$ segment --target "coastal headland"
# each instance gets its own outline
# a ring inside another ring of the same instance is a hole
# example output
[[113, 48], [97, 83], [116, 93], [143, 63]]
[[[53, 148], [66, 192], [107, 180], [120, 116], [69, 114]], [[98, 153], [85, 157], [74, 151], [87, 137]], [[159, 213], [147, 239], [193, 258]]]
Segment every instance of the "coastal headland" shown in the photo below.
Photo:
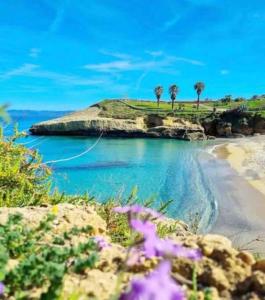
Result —
[[212, 139], [216, 137], [240, 137], [265, 133], [265, 117], [258, 112], [248, 111], [244, 111], [239, 107], [232, 109], [214, 108], [213, 103], [201, 104], [199, 111], [190, 103], [179, 105], [179, 109], [171, 110], [169, 103], [161, 103], [160, 108], [156, 107], [156, 103], [148, 101], [130, 100], [105, 100], [83, 110], [72, 113], [63, 117], [40, 123], [33, 125], [30, 130], [32, 134], [39, 135], [72, 135], [95, 136], [102, 134], [106, 137], [128, 137], [172, 138], [191, 141]]

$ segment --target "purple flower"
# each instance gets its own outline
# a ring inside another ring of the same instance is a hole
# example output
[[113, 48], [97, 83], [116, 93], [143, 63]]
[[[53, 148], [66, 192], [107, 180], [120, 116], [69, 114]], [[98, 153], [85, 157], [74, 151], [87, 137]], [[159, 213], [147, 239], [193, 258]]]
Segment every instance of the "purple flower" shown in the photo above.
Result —
[[129, 267], [137, 265], [141, 265], [144, 264], [145, 258], [143, 254], [137, 248], [133, 247], [134, 248], [131, 248], [129, 257], [128, 258], [126, 261], [126, 265]]
[[96, 243], [99, 249], [99, 250], [103, 250], [103, 249], [111, 246], [103, 237], [99, 236], [95, 236], [94, 238], [93, 236], [93, 239]]
[[143, 207], [137, 204], [134, 205], [121, 207], [122, 206], [116, 207], [112, 210], [117, 213], [126, 214], [144, 214], [149, 215], [154, 218], [161, 218], [162, 216], [162, 214], [157, 212], [156, 211], [149, 208]]
[[184, 257], [195, 260], [201, 259], [202, 255], [200, 251], [196, 249], [190, 249], [175, 243], [173, 240], [167, 239], [163, 239], [157, 238], [156, 241], [147, 240], [149, 244], [150, 242], [149, 248], [153, 247], [155, 249], [156, 255], [157, 256], [161, 256], [168, 257], [166, 256]]
[[3, 283], [1, 281], [0, 284], [0, 296], [4, 294], [4, 291], [5, 287]]
[[120, 296], [120, 300], [181, 300], [186, 300], [185, 294], [181, 286], [180, 286], [172, 279], [170, 275], [171, 271], [171, 265], [169, 261], [164, 261], [158, 266], [159, 267], [147, 276], [143, 278], [139, 279], [133, 279], [131, 284], [131, 288], [128, 293], [124, 293]]
[[156, 225], [153, 223], [149, 221], [143, 221], [136, 219], [132, 219], [130, 222], [131, 228], [140, 233], [143, 234], [144, 237], [147, 238], [151, 236], [156, 236]]
[[160, 257], [174, 256], [179, 257], [185, 257], [196, 260], [200, 259], [202, 255], [200, 251], [196, 249], [190, 249], [177, 244], [173, 240], [167, 239], [162, 239], [157, 236], [156, 231], [156, 226], [152, 222], [146, 221], [136, 220], [132, 219], [130, 224], [131, 224], [132, 229], [142, 234], [144, 238], [143, 247], [144, 254], [147, 258], [151, 258], [155, 256]]

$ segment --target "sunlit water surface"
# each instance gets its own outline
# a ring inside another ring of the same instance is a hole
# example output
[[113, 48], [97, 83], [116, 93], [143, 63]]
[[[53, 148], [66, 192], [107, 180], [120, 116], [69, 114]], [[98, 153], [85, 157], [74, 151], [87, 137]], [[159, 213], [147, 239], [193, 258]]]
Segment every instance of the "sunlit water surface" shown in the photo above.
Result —
[[[111, 197], [118, 196], [124, 199], [137, 187], [138, 191], [138, 198], [143, 201], [151, 197], [155, 199], [153, 206], [158, 206], [161, 201], [173, 200], [167, 210], [169, 216], [186, 220], [190, 219], [197, 212], [203, 215], [203, 224], [206, 229], [214, 217], [216, 197], [212, 179], [207, 177], [202, 167], [201, 160], [206, 159], [204, 153], [209, 146], [209, 142], [190, 142], [162, 139], [112, 139], [102, 138], [96, 146], [88, 153], [78, 159], [52, 164], [54, 184], [60, 191], [69, 194], [74, 194], [87, 192], [95, 197], [100, 201], [104, 201]], [[38, 149], [43, 158], [43, 162], [75, 156], [94, 144], [97, 139], [88, 137], [41, 137], [32, 136], [18, 141], [33, 149]], [[48, 112], [37, 113], [33, 112], [11, 112], [14, 121], [19, 121], [19, 128], [25, 130], [34, 123], [63, 115], [59, 112], [52, 114]], [[5, 130], [7, 134], [11, 133], [12, 126], [8, 126]]]

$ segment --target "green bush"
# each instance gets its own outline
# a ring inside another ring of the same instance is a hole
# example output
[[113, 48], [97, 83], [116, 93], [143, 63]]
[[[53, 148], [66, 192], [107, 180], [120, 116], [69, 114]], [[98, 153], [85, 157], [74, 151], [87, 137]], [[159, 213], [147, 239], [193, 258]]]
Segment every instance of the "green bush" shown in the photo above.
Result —
[[36, 151], [28, 149], [22, 145], [15, 143], [17, 139], [23, 135], [15, 131], [14, 135], [8, 139], [3, 137], [3, 134], [0, 135], [0, 206], [16, 206], [35, 205], [49, 202], [50, 185], [51, 185], [49, 178], [51, 173], [49, 168], [42, 164], [40, 156]]

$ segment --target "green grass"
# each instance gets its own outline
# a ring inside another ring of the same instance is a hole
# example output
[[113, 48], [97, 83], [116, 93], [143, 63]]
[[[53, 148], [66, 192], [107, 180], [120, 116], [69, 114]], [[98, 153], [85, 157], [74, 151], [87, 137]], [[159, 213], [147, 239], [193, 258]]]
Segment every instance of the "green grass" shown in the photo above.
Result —
[[265, 98], [258, 100], [251, 100], [247, 101], [247, 105], [249, 109], [258, 109], [265, 110]]
[[161, 101], [158, 108], [156, 101], [136, 100], [105, 100], [98, 104], [98, 105], [103, 111], [99, 114], [104, 117], [111, 117], [119, 119], [135, 119], [138, 117], [142, 117], [151, 114], [155, 114], [159, 115], [163, 117], [168, 116], [173, 116], [189, 119], [199, 118], [203, 117], [212, 112], [215, 106], [219, 112], [223, 111], [237, 108], [243, 105], [247, 106], [248, 110], [254, 112], [259, 111], [264, 117], [265, 111], [265, 98], [261, 98], [259, 99], [250, 99], [246, 101], [232, 101], [226, 104], [220, 101], [215, 101], [207, 102], [201, 101], [200, 106], [198, 111], [197, 111], [195, 102], [179, 102], [177, 100], [174, 107], [174, 111], [172, 111], [171, 102]]
[[246, 105], [249, 111], [256, 110], [261, 111], [265, 111], [265, 98], [261, 98], [257, 99], [251, 99], [244, 101], [238, 101], [240, 102], [233, 101], [229, 103], [225, 104], [220, 101], [216, 101], [209, 104], [218, 108], [226, 109], [226, 110], [230, 109], [234, 109], [241, 106], [242, 105]]
[[[156, 110], [167, 112], [172, 112], [172, 106], [171, 102], [163, 102], [165, 101], [160, 102], [159, 108], [157, 105], [157, 102], [153, 101], [145, 101], [129, 100], [125, 101], [125, 102], [134, 107], [146, 110], [151, 110], [158, 111]], [[174, 106], [174, 110], [176, 111], [179, 109], [179, 105], [181, 105], [181, 110], [186, 111], [196, 111], [196, 104], [193, 102], [189, 103], [185, 102], [180, 102], [176, 101]], [[209, 110], [204, 108], [204, 107], [202, 107], [198, 110], [201, 111], [206, 111]]]
[[175, 106], [174, 111], [172, 111], [171, 104], [165, 102], [161, 102], [159, 108], [157, 107], [157, 103], [149, 101], [125, 100], [105, 100], [96, 105], [101, 108], [100, 116], [105, 117], [121, 119], [135, 119], [138, 117], [143, 117], [150, 114], [155, 114], [159, 115], [163, 117], [170, 115], [180, 116], [181, 117], [190, 119], [194, 116], [200, 116], [208, 113], [212, 111], [212, 108], [205, 107], [201, 106], [198, 112], [193, 103], [181, 103], [181, 109], [178, 108], [180, 103], [176, 103]]

